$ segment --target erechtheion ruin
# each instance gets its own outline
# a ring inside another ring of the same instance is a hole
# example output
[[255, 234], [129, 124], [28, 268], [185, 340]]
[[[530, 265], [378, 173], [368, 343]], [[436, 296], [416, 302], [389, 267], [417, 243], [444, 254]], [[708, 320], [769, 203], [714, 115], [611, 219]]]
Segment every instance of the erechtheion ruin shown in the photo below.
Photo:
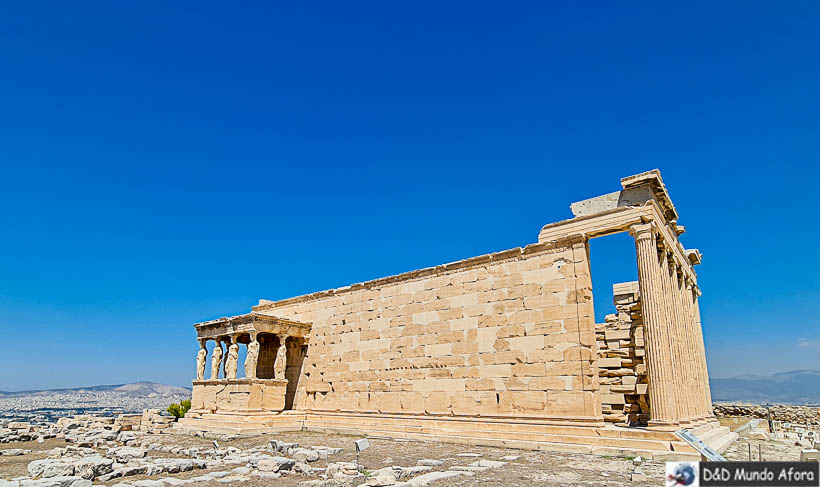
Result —
[[[678, 238], [685, 232], [658, 170], [621, 179], [622, 190], [571, 204], [573, 218], [542, 227], [537, 243], [407, 273], [279, 301], [261, 300], [249, 313], [195, 324], [200, 347], [193, 390], [193, 407], [178, 427], [192, 431], [251, 433], [306, 429], [537, 449], [608, 454], [634, 453], [659, 458], [691, 455], [696, 451], [673, 434], [685, 427], [718, 449], [731, 440], [712, 415], [698, 299], [701, 293], [694, 268], [702, 259], [697, 249], [685, 249]], [[627, 231], [635, 240], [639, 281], [614, 285], [615, 312], [602, 324], [595, 323], [588, 243], [591, 238]], [[206, 375], [209, 340], [214, 342], [208, 379]], [[238, 363], [240, 345], [248, 346], [244, 364]]]

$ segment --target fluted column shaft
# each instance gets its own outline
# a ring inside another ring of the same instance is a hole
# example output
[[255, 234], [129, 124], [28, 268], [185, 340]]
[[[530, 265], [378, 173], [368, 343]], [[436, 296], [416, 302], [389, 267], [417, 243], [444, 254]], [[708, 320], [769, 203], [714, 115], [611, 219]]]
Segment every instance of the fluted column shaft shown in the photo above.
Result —
[[693, 286], [691, 282], [687, 280], [684, 283], [684, 308], [686, 312], [688, 323], [690, 327], [690, 335], [692, 346], [692, 356], [694, 360], [693, 365], [695, 369], [695, 389], [692, 391], [696, 393], [696, 411], [698, 420], [702, 420], [709, 413], [705, 407], [706, 388], [708, 383], [708, 378], [704, 374], [702, 357], [703, 353], [699, 344], [698, 335], [698, 328], [694, 314], [693, 301]]
[[708, 379], [708, 370], [705, 351], [705, 346], [698, 301], [698, 291], [695, 289], [693, 300], [694, 319], [695, 319], [697, 337], [696, 338], [700, 353], [704, 378], [705, 391], [704, 404], [706, 408], [706, 418], [713, 418], [711, 391]]
[[673, 273], [674, 280], [673, 282], [678, 320], [678, 329], [682, 344], [683, 352], [680, 358], [683, 365], [684, 383], [683, 393], [686, 414], [684, 418], [691, 423], [698, 420], [698, 407], [699, 401], [697, 392], [699, 388], [697, 369], [695, 365], [697, 354], [692, 337], [693, 331], [686, 309], [685, 296], [685, 286], [682, 269], [676, 264]]
[[675, 394], [675, 381], [672, 357], [673, 353], [669, 323], [664, 296], [664, 280], [663, 271], [658, 256], [655, 231], [651, 224], [641, 224], [630, 227], [630, 233], [635, 237], [642, 311], [644, 322], [647, 345], [646, 350], [649, 379], [650, 415], [649, 428], [673, 430], [679, 427]]
[[660, 260], [662, 279], [663, 298], [666, 309], [666, 323], [668, 327], [668, 335], [671, 353], [666, 359], [671, 365], [673, 381], [672, 386], [676, 411], [675, 419], [680, 422], [688, 417], [684, 396], [685, 387], [684, 382], [686, 375], [683, 360], [683, 346], [680, 334], [680, 321], [676, 304], [674, 280], [674, 265], [670, 253], [664, 247], [661, 251]]

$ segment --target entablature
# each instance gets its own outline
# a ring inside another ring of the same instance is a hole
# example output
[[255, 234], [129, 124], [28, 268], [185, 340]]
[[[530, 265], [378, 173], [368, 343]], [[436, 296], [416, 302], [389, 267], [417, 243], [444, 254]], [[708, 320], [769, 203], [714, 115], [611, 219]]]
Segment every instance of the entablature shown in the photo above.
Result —
[[259, 313], [253, 312], [194, 324], [199, 339], [214, 339], [221, 337], [247, 333], [267, 333], [297, 337], [307, 337], [311, 329], [311, 324]]

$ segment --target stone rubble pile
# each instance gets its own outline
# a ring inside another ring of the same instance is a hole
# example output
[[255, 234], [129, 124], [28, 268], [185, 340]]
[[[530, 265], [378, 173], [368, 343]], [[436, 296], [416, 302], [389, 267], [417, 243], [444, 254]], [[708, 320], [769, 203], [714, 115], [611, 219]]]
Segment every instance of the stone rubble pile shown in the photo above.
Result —
[[734, 417], [739, 416], [744, 417], [757, 418], [799, 424], [809, 426], [816, 426], [820, 425], [820, 408], [807, 406], [779, 405], [764, 406], [758, 405], [730, 404], [714, 404], [713, 407], [714, 414], [719, 417]]
[[[173, 418], [169, 416], [161, 416], [159, 410], [151, 409], [140, 415], [121, 415], [116, 418], [87, 415], [78, 415], [60, 418], [54, 423], [41, 424], [19, 421], [0, 423], [0, 443], [24, 442], [29, 441], [42, 441], [50, 439], [63, 439], [69, 443], [87, 447], [96, 447], [107, 444], [111, 446], [116, 439], [119, 432], [124, 431], [137, 430], [153, 433], [159, 433], [173, 426]], [[134, 421], [134, 416], [138, 417], [140, 421]]]
[[638, 282], [613, 284], [614, 303], [617, 313], [607, 315], [604, 323], [596, 324], [596, 338], [598, 346], [598, 359], [600, 391], [603, 417], [606, 421], [633, 425], [646, 424], [649, 418], [648, 379], [645, 361], [645, 341]]

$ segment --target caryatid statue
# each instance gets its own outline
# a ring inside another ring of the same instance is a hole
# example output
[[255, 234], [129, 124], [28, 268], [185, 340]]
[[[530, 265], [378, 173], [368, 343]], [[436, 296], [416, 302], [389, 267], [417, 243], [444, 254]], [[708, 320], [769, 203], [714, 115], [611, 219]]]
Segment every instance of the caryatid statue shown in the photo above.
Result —
[[223, 378], [228, 378], [227, 372], [228, 350], [229, 352], [230, 342], [231, 341], [227, 340], [225, 342], [225, 352], [223, 355], [222, 366], [222, 374]]
[[225, 362], [225, 378], [230, 379], [235, 379], [237, 375], [238, 358], [239, 348], [234, 336], [231, 343], [228, 349], [228, 353]]
[[210, 380], [219, 380], [219, 374], [222, 363], [223, 350], [222, 349], [221, 343], [219, 340], [215, 340], [215, 344], [212, 355], [211, 362], [211, 373]]
[[244, 366], [245, 370], [245, 378], [256, 378], [257, 366], [260, 348], [260, 345], [256, 338], [255, 334], [251, 338], [251, 342], [247, 346], [247, 353]]
[[203, 380], [205, 373], [207, 359], [207, 355], [206, 340], [200, 340], [200, 345], [201, 347], [197, 355], [197, 380]]
[[280, 346], [279, 346], [274, 364], [274, 369], [275, 377], [279, 379], [285, 379], [285, 373], [287, 364], [287, 360], [286, 343], [288, 337], [285, 335], [281, 335], [280, 338]]

